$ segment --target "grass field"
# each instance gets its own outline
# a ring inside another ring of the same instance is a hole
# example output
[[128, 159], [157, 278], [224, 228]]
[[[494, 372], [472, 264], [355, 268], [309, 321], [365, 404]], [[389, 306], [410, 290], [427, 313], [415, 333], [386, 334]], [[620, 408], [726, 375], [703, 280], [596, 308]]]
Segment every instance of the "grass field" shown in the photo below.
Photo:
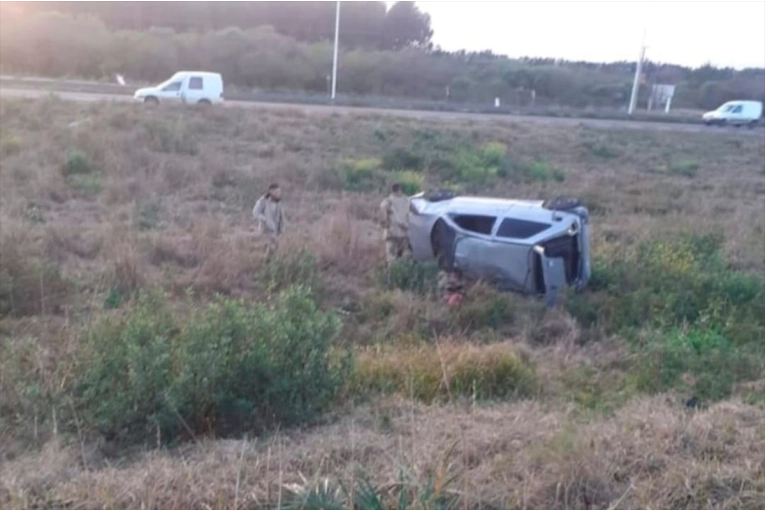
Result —
[[[432, 122], [385, 117], [235, 109], [144, 109], [129, 105], [80, 104], [51, 99], [0, 101], [0, 500], [2, 508], [261, 508], [762, 509], [765, 503], [765, 141], [760, 137], [702, 133], [604, 130], [497, 122]], [[386, 271], [375, 214], [388, 184], [401, 180], [409, 192], [446, 184], [464, 192], [523, 198], [580, 196], [592, 212], [593, 274], [590, 289], [549, 311], [537, 299], [499, 294], [477, 281], [460, 309], [448, 309], [433, 296], [434, 270], [431, 265], [402, 263]], [[282, 184], [287, 228], [279, 257], [268, 264], [251, 218], [252, 205], [273, 180]]]

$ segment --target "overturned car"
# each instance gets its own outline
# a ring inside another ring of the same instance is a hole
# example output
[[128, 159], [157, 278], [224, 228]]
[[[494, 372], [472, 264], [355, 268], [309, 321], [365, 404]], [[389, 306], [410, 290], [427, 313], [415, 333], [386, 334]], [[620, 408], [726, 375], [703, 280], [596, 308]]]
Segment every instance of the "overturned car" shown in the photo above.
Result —
[[484, 279], [502, 290], [545, 295], [549, 303], [554, 303], [560, 291], [567, 285], [582, 290], [590, 278], [589, 218], [588, 209], [575, 199], [559, 198], [549, 201], [518, 200], [460, 196], [451, 192], [435, 191], [416, 195], [411, 198], [409, 238], [414, 256], [418, 260], [437, 259], [442, 270], [459, 271], [469, 277]]

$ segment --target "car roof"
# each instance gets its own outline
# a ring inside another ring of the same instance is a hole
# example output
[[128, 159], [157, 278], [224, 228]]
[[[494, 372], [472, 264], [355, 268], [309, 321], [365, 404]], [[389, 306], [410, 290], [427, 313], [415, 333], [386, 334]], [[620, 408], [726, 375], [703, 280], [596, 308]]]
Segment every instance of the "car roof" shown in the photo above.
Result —
[[181, 75], [185, 75], [189, 74], [205, 76], [212, 77], [221, 77], [220, 73], [209, 72], [201, 71], [179, 71], [175, 73], [175, 76]]

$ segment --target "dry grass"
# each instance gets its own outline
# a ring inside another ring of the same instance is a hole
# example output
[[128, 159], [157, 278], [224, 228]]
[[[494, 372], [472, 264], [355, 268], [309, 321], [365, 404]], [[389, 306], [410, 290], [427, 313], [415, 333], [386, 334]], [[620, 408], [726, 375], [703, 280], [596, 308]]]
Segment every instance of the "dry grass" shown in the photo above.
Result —
[[[763, 409], [734, 399], [694, 412], [676, 404], [688, 396], [638, 397], [628, 378], [631, 358], [623, 340], [583, 326], [561, 311], [543, 312], [535, 301], [499, 296], [486, 286], [475, 287], [458, 313], [417, 293], [381, 289], [377, 275], [384, 255], [375, 216], [384, 191], [343, 193], [325, 184], [341, 160], [383, 157], [390, 147], [424, 139], [447, 146], [501, 141], [517, 161], [536, 161], [565, 170], [566, 182], [520, 182], [503, 179], [481, 192], [529, 199], [567, 194], [583, 197], [593, 213], [593, 256], [604, 260], [645, 240], [716, 231], [723, 233], [725, 255], [734, 266], [752, 272], [765, 271], [765, 171], [765, 145], [760, 137], [714, 132], [605, 131], [540, 124], [429, 122], [389, 117], [324, 115], [250, 109], [145, 111], [125, 105], [78, 104], [49, 99], [0, 102], [4, 146], [0, 161], [0, 286], [11, 280], [27, 282], [12, 315], [0, 319], [0, 507], [16, 508], [67, 502], [79, 508], [207, 508], [256, 507], [279, 500], [280, 484], [301, 483], [300, 475], [349, 479], [360, 465], [381, 484], [397, 480], [402, 464], [421, 477], [436, 468], [449, 444], [457, 443], [451, 467], [461, 476], [454, 487], [468, 508], [569, 509], [705, 508], [754, 510], [765, 507]], [[143, 287], [166, 289], [179, 310], [217, 292], [258, 301], [269, 292], [279, 268], [263, 266], [264, 247], [251, 218], [251, 207], [272, 180], [281, 182], [288, 225], [279, 260], [285, 270], [319, 276], [324, 307], [345, 311], [341, 346], [361, 346], [356, 372], [366, 374], [367, 386], [440, 403], [430, 405], [381, 399], [311, 431], [291, 431], [255, 441], [199, 442], [183, 448], [112, 456], [110, 444], [55, 432], [50, 410], [42, 405], [30, 424], [12, 414], [30, 403], [33, 390], [52, 400], [71, 377], [69, 359], [80, 327], [98, 319], [115, 287], [126, 297]], [[472, 397], [475, 380], [497, 385], [520, 380], [534, 401], [477, 405]], [[84, 152], [101, 185], [83, 192], [61, 173], [70, 151]], [[316, 267], [292, 267], [306, 250], [315, 256]], [[739, 395], [756, 395], [756, 382]], [[50, 277], [39, 268], [51, 268], [59, 277]]]
[[287, 484], [305, 484], [299, 473], [310, 479], [350, 480], [360, 466], [379, 484], [396, 484], [401, 466], [407, 466], [420, 480], [437, 467], [450, 445], [454, 445], [448, 470], [459, 477], [451, 487], [467, 508], [554, 509], [626, 508], [729, 508], [759, 510], [765, 503], [765, 443], [762, 436], [763, 410], [737, 402], [722, 403], [704, 411], [689, 411], [661, 397], [633, 401], [611, 417], [584, 422], [565, 410], [551, 411], [533, 402], [481, 407], [426, 406], [397, 401], [385, 401], [357, 410], [336, 423], [305, 432], [286, 433], [264, 440], [203, 442], [170, 452], [139, 453], [116, 464], [105, 463], [99, 452], [49, 445], [37, 454], [5, 463], [0, 474], [0, 496], [9, 508], [24, 508], [40, 502], [78, 502], [80, 508], [231, 508], [235, 500], [240, 508], [257, 507], [287, 499]]

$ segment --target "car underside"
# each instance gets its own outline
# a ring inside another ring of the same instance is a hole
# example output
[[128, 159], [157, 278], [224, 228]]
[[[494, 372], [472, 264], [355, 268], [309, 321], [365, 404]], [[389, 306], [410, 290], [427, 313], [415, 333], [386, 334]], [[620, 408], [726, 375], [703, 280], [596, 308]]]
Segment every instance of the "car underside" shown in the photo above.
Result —
[[479, 197], [464, 197], [448, 192], [431, 192], [418, 194], [411, 198], [410, 241], [415, 258], [422, 260], [436, 259], [442, 270], [459, 272], [469, 277], [486, 280], [500, 289], [528, 294], [544, 294], [552, 304], [564, 287], [585, 288], [590, 275], [589, 244], [589, 212], [577, 199], [561, 198], [549, 201], [516, 200]]

